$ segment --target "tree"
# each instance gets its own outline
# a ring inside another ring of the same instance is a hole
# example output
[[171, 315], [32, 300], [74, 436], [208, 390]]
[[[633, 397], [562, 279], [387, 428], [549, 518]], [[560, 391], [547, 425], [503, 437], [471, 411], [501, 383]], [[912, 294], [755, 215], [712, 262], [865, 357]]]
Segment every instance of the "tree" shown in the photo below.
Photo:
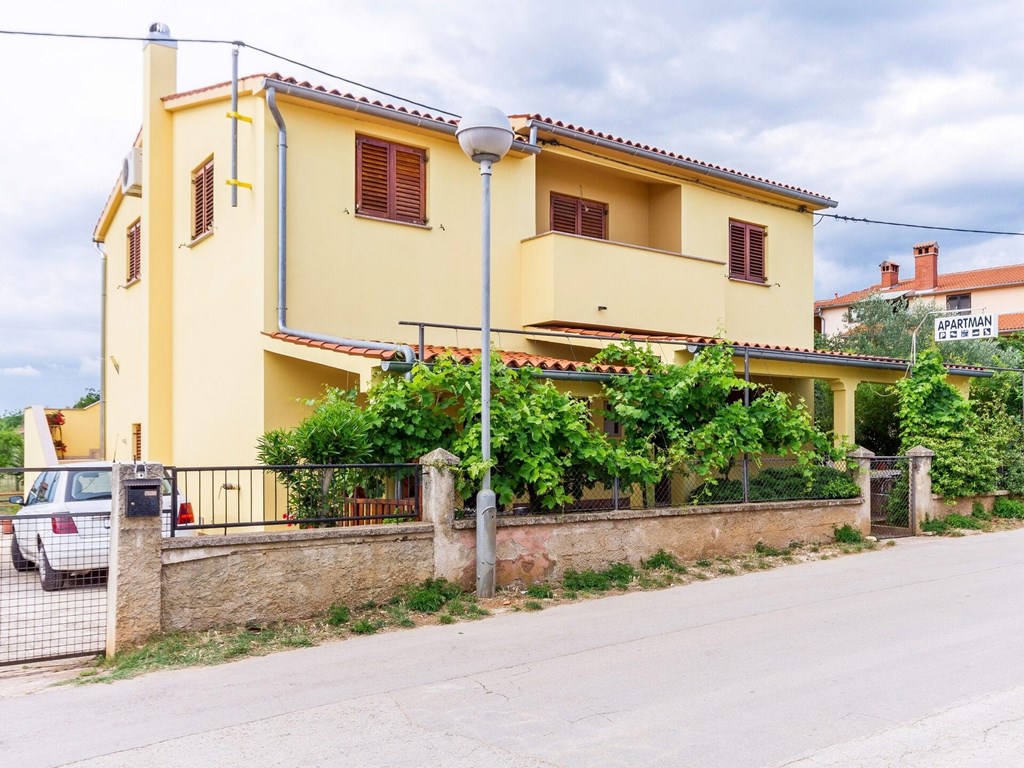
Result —
[[71, 407], [78, 409], [84, 408], [100, 400], [100, 393], [94, 388], [87, 388], [85, 392]]
[[19, 467], [24, 466], [24, 446], [23, 435], [12, 429], [0, 429], [0, 466], [7, 467]]

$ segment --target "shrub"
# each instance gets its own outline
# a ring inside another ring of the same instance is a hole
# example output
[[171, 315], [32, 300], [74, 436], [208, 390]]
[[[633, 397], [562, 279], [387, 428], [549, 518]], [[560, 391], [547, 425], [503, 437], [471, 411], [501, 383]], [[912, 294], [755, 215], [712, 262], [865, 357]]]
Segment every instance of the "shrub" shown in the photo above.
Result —
[[951, 513], [946, 517], [945, 521], [948, 527], [966, 530], [981, 530], [985, 525], [979, 520], [966, 516], [955, 513]]
[[461, 588], [441, 578], [439, 579], [427, 579], [417, 585], [407, 587], [402, 595], [403, 600], [409, 610], [425, 613], [435, 613], [448, 603], [457, 599], [463, 595]]
[[834, 538], [837, 543], [855, 544], [864, 542], [863, 535], [849, 524], [846, 524], [840, 527], [834, 528]]
[[[845, 473], [835, 467], [817, 465], [808, 467], [793, 466], [785, 467], [765, 467], [749, 480], [749, 498], [751, 502], [804, 499], [821, 499], [854, 498], [859, 494], [859, 486]], [[718, 480], [701, 484], [692, 493], [691, 500], [701, 504], [740, 503], [743, 498], [742, 482], [738, 480]]]
[[331, 605], [328, 612], [327, 623], [332, 626], [340, 626], [346, 624], [350, 621], [350, 609], [345, 605], [336, 603]]
[[987, 521], [992, 519], [991, 513], [986, 510], [981, 502], [975, 501], [972, 505], [972, 509], [971, 516], [979, 520]]
[[1024, 519], [1024, 505], [1021, 501], [1005, 497], [1000, 497], [994, 500], [992, 513], [995, 517], [1007, 519]]

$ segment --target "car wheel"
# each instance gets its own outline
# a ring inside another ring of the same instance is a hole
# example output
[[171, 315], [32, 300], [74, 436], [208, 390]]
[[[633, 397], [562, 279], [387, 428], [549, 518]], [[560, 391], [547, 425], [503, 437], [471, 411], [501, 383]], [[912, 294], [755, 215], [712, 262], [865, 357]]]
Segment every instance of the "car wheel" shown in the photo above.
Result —
[[12, 534], [11, 545], [11, 554], [12, 564], [15, 570], [19, 572], [32, 571], [35, 567], [35, 563], [24, 556], [19, 545], [16, 534]]
[[38, 552], [39, 554], [39, 562], [38, 562], [40, 582], [43, 591], [51, 592], [61, 589], [64, 584], [66, 576], [63, 572], [53, 570], [50, 565], [44, 549], [40, 541]]

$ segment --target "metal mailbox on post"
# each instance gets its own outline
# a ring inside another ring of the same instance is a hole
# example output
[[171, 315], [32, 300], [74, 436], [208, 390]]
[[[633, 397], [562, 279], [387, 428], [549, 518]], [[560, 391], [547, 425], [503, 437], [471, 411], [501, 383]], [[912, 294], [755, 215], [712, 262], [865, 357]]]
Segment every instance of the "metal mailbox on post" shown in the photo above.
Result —
[[161, 510], [162, 483], [160, 479], [137, 478], [125, 481], [126, 498], [126, 517], [159, 517]]

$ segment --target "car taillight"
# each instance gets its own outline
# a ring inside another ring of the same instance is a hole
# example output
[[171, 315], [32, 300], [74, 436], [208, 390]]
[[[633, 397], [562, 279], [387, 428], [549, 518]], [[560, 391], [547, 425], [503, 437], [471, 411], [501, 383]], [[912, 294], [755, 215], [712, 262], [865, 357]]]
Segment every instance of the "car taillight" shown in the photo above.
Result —
[[194, 516], [192, 506], [190, 502], [182, 502], [179, 506], [179, 510], [177, 520], [177, 525], [186, 525], [194, 523]]
[[67, 516], [51, 517], [51, 529], [54, 534], [77, 534], [78, 530], [73, 518]]

